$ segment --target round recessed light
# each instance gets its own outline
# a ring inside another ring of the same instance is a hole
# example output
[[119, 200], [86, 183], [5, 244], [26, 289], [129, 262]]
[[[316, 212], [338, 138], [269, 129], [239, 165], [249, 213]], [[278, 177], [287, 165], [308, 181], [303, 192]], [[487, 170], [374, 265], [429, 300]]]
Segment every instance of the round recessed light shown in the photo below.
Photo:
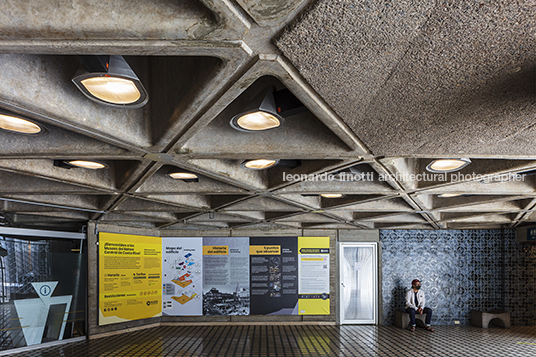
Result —
[[442, 198], [446, 198], [462, 196], [464, 194], [456, 193], [446, 193], [438, 195], [438, 197]]
[[174, 179], [185, 180], [194, 180], [198, 179], [198, 176], [196, 174], [189, 172], [182, 172], [176, 171], [178, 172], [171, 172], [167, 174], [170, 177]]
[[432, 161], [426, 168], [427, 171], [435, 173], [445, 173], [457, 171], [463, 168], [471, 163], [471, 160], [466, 158], [462, 158], [458, 159], [440, 159]]
[[233, 128], [242, 131], [263, 131], [271, 129], [276, 128], [282, 125], [283, 119], [280, 117], [271, 113], [263, 111], [254, 112], [243, 114], [238, 115], [233, 118], [230, 123]]
[[274, 166], [278, 164], [280, 160], [264, 159], [257, 159], [253, 160], [249, 160], [245, 161], [241, 164], [241, 167], [254, 170], [261, 170], [269, 168]]
[[133, 80], [118, 77], [106, 76], [97, 76], [84, 79], [80, 81], [90, 94], [103, 101], [114, 104], [131, 104], [139, 100], [141, 96], [141, 94]]
[[67, 163], [67, 164], [78, 167], [83, 168], [95, 170], [102, 169], [108, 167], [104, 164], [99, 162], [83, 160], [73, 160], [65, 162]]
[[344, 196], [344, 194], [338, 193], [324, 193], [319, 195], [322, 197], [327, 198], [340, 198]]
[[4, 130], [16, 133], [33, 135], [43, 133], [45, 129], [33, 122], [26, 119], [21, 118], [6, 114], [0, 113], [0, 128]]

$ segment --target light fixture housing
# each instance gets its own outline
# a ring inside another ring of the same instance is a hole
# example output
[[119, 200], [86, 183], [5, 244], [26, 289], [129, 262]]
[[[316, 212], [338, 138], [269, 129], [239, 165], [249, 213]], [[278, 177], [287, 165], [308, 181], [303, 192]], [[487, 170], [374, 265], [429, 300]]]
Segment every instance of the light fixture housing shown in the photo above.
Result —
[[43, 134], [47, 132], [45, 128], [31, 120], [9, 112], [8, 111], [0, 110], [0, 129], [13, 133], [27, 135], [39, 135]]
[[108, 168], [108, 166], [104, 163], [99, 161], [81, 160], [54, 160], [54, 166], [59, 167], [65, 169], [70, 169], [74, 167], [82, 168], [87, 169], [94, 170], [98, 170]]
[[105, 169], [103, 168], [108, 168], [108, 166], [102, 162], [85, 160], [68, 160], [70, 161], [65, 161], [66, 164], [77, 167], [82, 168], [94, 170]]
[[186, 182], [197, 182], [199, 181], [199, 177], [196, 173], [178, 168], [174, 168], [169, 171], [166, 175], [173, 179], [178, 180], [180, 180]]
[[462, 196], [464, 194], [456, 193], [446, 193], [438, 195], [438, 197], [443, 198], [449, 198]]
[[256, 159], [252, 160], [247, 160], [241, 163], [240, 167], [253, 170], [262, 170], [270, 168], [275, 166], [279, 163], [280, 159]]
[[145, 105], [148, 101], [149, 96], [141, 82], [137, 76], [123, 57], [118, 55], [103, 55], [101, 56], [78, 56], [83, 63], [85, 68], [80, 69], [72, 80], [77, 87], [85, 96], [94, 101], [105, 105], [122, 108], [139, 108]]
[[470, 164], [471, 160], [467, 158], [455, 158], [453, 159], [438, 159], [433, 161], [427, 165], [426, 170], [433, 173], [446, 173], [458, 171]]
[[341, 198], [345, 196], [344, 194], [340, 193], [323, 193], [319, 195], [324, 198]]
[[236, 115], [231, 119], [230, 124], [235, 130], [246, 132], [258, 132], [276, 128], [282, 126], [284, 121], [283, 117], [278, 114], [278, 112], [274, 97], [275, 88], [272, 86], [266, 88], [255, 97], [246, 107], [243, 112]]

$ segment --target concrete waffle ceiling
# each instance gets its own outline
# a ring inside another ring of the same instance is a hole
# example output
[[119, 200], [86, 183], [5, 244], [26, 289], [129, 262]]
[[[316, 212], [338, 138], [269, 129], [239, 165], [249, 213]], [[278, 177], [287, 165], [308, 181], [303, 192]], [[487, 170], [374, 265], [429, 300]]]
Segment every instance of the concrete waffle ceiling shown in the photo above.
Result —
[[[536, 144], [536, 1], [528, 0], [513, 2], [464, 1], [242, 0], [231, 1], [189, 0], [88, 1], [76, 0], [56, 7], [43, 0], [3, 1], [0, 16], [0, 109], [30, 118], [47, 129], [46, 135], [26, 136], [0, 130], [0, 225], [17, 227], [79, 230], [90, 220], [134, 227], [180, 230], [344, 228], [348, 229], [445, 229], [514, 227], [536, 221]], [[122, 54], [149, 90], [149, 104], [139, 109], [117, 109], [89, 101], [70, 81], [81, 64], [78, 55]], [[307, 109], [286, 118], [284, 127], [257, 133], [234, 131], [228, 121], [267, 86], [290, 91]], [[470, 158], [472, 163], [458, 173], [464, 176], [421, 177], [434, 158]], [[298, 161], [299, 166], [278, 166], [258, 172], [240, 168], [242, 160], [270, 158]], [[107, 163], [107, 170], [54, 167], [54, 160], [93, 159]], [[342, 173], [360, 174], [361, 181], [299, 181], [300, 176]], [[176, 167], [198, 173], [198, 183], [170, 179], [165, 173]], [[323, 198], [321, 193], [343, 193], [341, 198]], [[459, 195], [449, 198], [439, 197], [447, 193]]]

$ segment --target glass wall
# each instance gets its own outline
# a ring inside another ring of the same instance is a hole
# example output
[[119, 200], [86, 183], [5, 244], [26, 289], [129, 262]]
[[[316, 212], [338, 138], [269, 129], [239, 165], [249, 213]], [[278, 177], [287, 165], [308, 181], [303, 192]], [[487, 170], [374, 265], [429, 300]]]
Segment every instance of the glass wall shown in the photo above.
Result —
[[86, 267], [85, 240], [75, 239], [60, 239], [0, 236], [0, 351], [10, 349], [86, 335]]

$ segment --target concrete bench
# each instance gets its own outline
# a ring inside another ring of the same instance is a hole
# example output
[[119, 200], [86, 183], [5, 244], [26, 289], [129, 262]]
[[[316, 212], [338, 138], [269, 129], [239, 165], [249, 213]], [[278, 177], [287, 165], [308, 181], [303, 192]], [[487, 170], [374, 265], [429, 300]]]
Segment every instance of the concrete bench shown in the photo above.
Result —
[[[395, 326], [399, 327], [404, 329], [408, 327], [410, 322], [410, 318], [409, 313], [400, 310], [396, 310], [395, 313]], [[416, 324], [420, 327], [425, 327], [425, 322], [426, 314], [424, 313], [422, 314], [416, 314], [415, 316]]]
[[484, 328], [488, 328], [490, 323], [495, 326], [498, 326], [504, 328], [510, 328], [511, 324], [510, 319], [510, 312], [496, 310], [487, 312], [482, 311], [472, 310], [471, 313], [471, 324], [478, 327]]

